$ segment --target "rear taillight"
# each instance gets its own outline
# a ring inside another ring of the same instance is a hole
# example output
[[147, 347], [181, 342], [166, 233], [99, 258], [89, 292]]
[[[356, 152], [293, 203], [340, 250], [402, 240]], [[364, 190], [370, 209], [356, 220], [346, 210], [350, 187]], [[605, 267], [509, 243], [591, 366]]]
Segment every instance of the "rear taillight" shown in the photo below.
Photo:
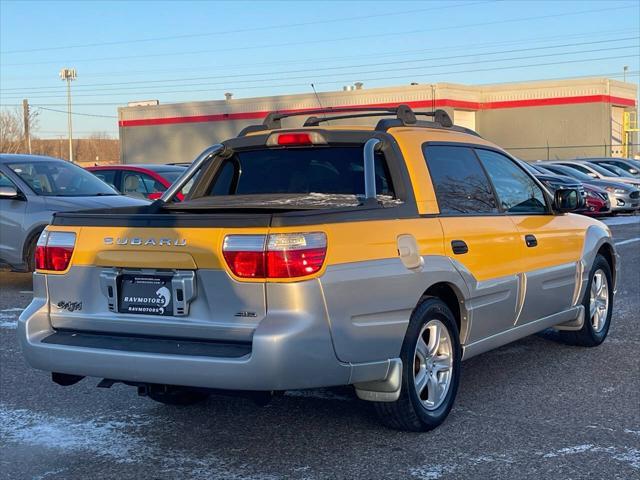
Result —
[[36, 269], [40, 270], [59, 271], [63, 271], [68, 268], [75, 246], [76, 234], [72, 232], [52, 232], [44, 231], [39, 238], [37, 244], [35, 254], [35, 261]]
[[223, 249], [223, 255], [231, 271], [237, 276], [243, 278], [263, 278], [265, 275], [265, 235], [230, 235], [224, 238]]
[[227, 264], [235, 276], [242, 278], [270, 278], [277, 279], [305, 277], [316, 273], [322, 268], [326, 255], [327, 243], [325, 234], [320, 232], [295, 233], [264, 235], [230, 235], [225, 238], [223, 246], [223, 254]]

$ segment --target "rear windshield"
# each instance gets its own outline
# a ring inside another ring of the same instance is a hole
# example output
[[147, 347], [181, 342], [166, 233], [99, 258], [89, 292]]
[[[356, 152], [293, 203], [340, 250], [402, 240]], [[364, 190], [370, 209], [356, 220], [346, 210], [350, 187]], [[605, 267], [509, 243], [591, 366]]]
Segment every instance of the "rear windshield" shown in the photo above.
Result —
[[[220, 165], [208, 190], [207, 194], [211, 196], [234, 195], [287, 194], [331, 194], [364, 195], [364, 169], [363, 150], [362, 146], [346, 147], [335, 147], [298, 148], [261, 150], [238, 152], [231, 158], [226, 160]], [[395, 197], [388, 168], [383, 154], [379, 153], [375, 157], [376, 183], [376, 191], [378, 195]]]

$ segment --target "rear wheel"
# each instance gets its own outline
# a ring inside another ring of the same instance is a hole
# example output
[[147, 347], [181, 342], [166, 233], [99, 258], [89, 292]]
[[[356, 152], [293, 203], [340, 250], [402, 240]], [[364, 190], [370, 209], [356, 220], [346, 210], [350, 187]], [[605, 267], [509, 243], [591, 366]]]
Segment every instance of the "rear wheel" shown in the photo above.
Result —
[[27, 272], [31, 272], [35, 271], [35, 252], [37, 244], [38, 239], [41, 235], [39, 234], [33, 237], [29, 242], [28, 246], [26, 250], [26, 257], [24, 263], [27, 269]]
[[577, 331], [561, 331], [561, 336], [566, 342], [575, 345], [589, 347], [600, 345], [607, 336], [611, 321], [613, 301], [613, 283], [610, 265], [602, 255], [597, 255], [591, 270], [589, 280], [582, 303], [585, 313], [585, 320], [582, 328]]
[[203, 392], [182, 387], [167, 385], [148, 385], [146, 391], [146, 395], [153, 400], [163, 404], [185, 406], [203, 402], [209, 397], [208, 393]]
[[412, 315], [403, 344], [401, 354], [403, 365], [401, 394], [396, 402], [380, 402], [374, 404], [380, 419], [387, 425], [395, 429], [413, 431], [428, 431], [440, 425], [448, 415], [454, 402], [459, 382], [461, 353], [458, 331], [454, 317], [447, 305], [439, 299], [430, 297], [421, 302]]

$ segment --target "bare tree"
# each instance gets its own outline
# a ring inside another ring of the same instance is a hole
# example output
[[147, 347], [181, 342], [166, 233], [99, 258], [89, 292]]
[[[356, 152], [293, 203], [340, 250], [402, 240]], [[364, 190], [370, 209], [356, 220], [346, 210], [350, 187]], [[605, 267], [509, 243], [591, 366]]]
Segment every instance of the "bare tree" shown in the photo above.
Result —
[[[18, 109], [10, 110], [7, 109], [0, 111], [0, 153], [23, 153], [28, 151], [28, 146], [24, 134], [24, 130], [23, 117], [21, 113]], [[37, 126], [37, 112], [31, 111], [28, 119], [29, 125], [29, 129], [32, 133]]]
[[22, 121], [21, 117], [17, 111], [5, 110], [0, 111], [0, 153], [16, 153], [20, 151], [23, 146], [22, 137], [23, 136]]

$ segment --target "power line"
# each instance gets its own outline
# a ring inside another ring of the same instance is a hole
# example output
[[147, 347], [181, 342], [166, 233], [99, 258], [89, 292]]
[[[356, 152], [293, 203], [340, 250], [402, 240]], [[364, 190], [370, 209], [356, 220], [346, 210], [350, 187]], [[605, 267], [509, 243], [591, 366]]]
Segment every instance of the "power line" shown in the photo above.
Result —
[[25, 53], [42, 51], [65, 50], [75, 48], [85, 48], [103, 46], [123, 45], [128, 44], [193, 38], [197, 38], [253, 32], [287, 28], [293, 28], [342, 22], [358, 20], [364, 20], [374, 18], [399, 16], [437, 10], [465, 7], [489, 3], [495, 3], [495, 0], [487, 1], [468, 2], [456, 4], [397, 12], [391, 12], [358, 16], [311, 21], [307, 22], [291, 23], [258, 27], [221, 31], [217, 31], [202, 33], [186, 34], [158, 37], [146, 37], [148, 38], [93, 43], [51, 47], [5, 51], [0, 52], [0, 54], [8, 54]]
[[[93, 89], [89, 87], [98, 87], [128, 85], [141, 85], [153, 83], [167, 83], [182, 82], [193, 80], [218, 79], [233, 79], [269, 75], [278, 75], [296, 73], [330, 71], [386, 65], [396, 65], [437, 60], [462, 58], [483, 56], [561, 48], [618, 42], [630, 40], [639, 40], [639, 36], [586, 42], [568, 43], [555, 45], [476, 53], [469, 53], [461, 55], [451, 55], [427, 58], [403, 60], [354, 65], [346, 65], [340, 66], [270, 72], [249, 73], [234, 75], [226, 75], [191, 77], [159, 80], [150, 80], [119, 82], [100, 83], [86, 84], [76, 87], [76, 91]], [[58, 87], [41, 86], [24, 88], [18, 87], [1, 89], [5, 92], [15, 91], [36, 93], [46, 93], [59, 91]], [[157, 87], [151, 86], [148, 88], [159, 88], [173, 85], [161, 85]], [[559, 52], [559, 54], [583, 53], [579, 52]], [[622, 47], [612, 47], [611, 49], [626, 48]], [[117, 90], [108, 88], [100, 90]], [[126, 86], [119, 89], [126, 90]]]
[[[314, 64], [347, 60], [355, 58], [359, 59], [371, 57], [379, 58], [391, 56], [402, 56], [410, 54], [434, 51], [440, 51], [444, 48], [450, 52], [460, 50], [468, 51], [486, 47], [509, 45], [550, 43], [548, 42], [559, 39], [581, 38], [585, 37], [592, 38], [611, 33], [621, 34], [620, 29], [614, 29], [579, 34], [548, 36], [541, 38], [541, 36], [521, 38], [517, 40], [479, 43], [450, 45], [416, 49], [406, 50], [397, 50], [382, 52], [334, 57], [314, 57], [263, 62], [255, 62], [240, 64], [217, 65], [215, 70], [235, 68], [241, 68], [249, 66], [270, 65], [299, 64], [313, 63]], [[129, 70], [120, 72], [113, 71], [88, 73], [86, 77], [119, 76], [127, 76], [141, 74], [175, 72], [175, 68], [169, 69], [148, 69], [136, 71]], [[23, 76], [4, 76], [4, 79], [17, 79], [23, 80]], [[203, 67], [195, 69], [181, 69], [181, 71], [194, 71], [203, 72]], [[624, 33], [629, 35], [639, 33], [638, 28]], [[32, 76], [29, 78], [52, 78], [48, 76]]]
[[181, 56], [208, 53], [225, 52], [304, 45], [333, 42], [338, 42], [346, 40], [387, 37], [400, 35], [404, 36], [417, 33], [430, 33], [438, 31], [454, 30], [461, 28], [483, 27], [501, 24], [553, 18], [557, 18], [594, 13], [609, 12], [624, 9], [628, 10], [628, 7], [608, 7], [606, 8], [578, 11], [536, 16], [522, 17], [486, 22], [459, 25], [447, 26], [409, 31], [404, 30], [400, 31], [334, 38], [324, 38], [313, 40], [298, 41], [275, 44], [262, 44], [250, 46], [209, 50], [187, 51], [167, 53], [106, 57], [96, 57], [72, 60], [67, 59], [61, 60], [50, 60], [38, 62], [29, 62], [4, 64], [5, 67], [10, 66], [44, 65], [48, 64], [94, 62], [143, 58]]
[[[600, 73], [591, 73], [586, 75], [572, 76], [550, 77], [531, 79], [527, 81], [530, 82], [559, 80], [570, 80], [599, 77], [614, 78], [619, 78], [624, 76], [624, 74], [619, 72], [608, 72], [604, 73]], [[85, 103], [75, 103], [76, 106], [114, 106], [119, 107], [126, 106], [126, 102], [87, 102]], [[65, 106], [67, 103], [40, 103], [37, 108], [42, 108], [42, 106]], [[627, 71], [625, 76], [630, 77], [640, 76], [640, 70], [634, 71]], [[281, 86], [303, 86], [303, 84], [291, 84], [287, 85], [274, 85], [268, 86], [265, 88], [273, 88]], [[20, 104], [0, 104], [0, 107], [20, 107]], [[438, 73], [438, 75], [442, 75], [456, 73], [467, 73], [467, 71], [447, 73], [448, 72]], [[333, 84], [339, 84], [343, 82], [333, 82]], [[521, 68], [519, 67], [505, 67], [508, 68]], [[377, 79], [378, 80], [385, 80], [389, 78]], [[247, 87], [251, 89], [256, 87]], [[206, 90], [206, 92], [211, 92], [210, 90]], [[530, 65], [534, 66], [538, 65]]]
[[[117, 118], [117, 116], [106, 115], [96, 114], [92, 114], [76, 112], [71, 112], [72, 115], [76, 115], [93, 117], [110, 118]], [[35, 107], [39, 108], [39, 109], [58, 113], [62, 113], [67, 114], [68, 112], [61, 110], [53, 109], [41, 106], [35, 105]]]
[[[520, 60], [527, 60], [535, 58], [550, 57], [615, 50], [617, 51], [637, 47], [636, 45], [611, 48], [586, 50], [566, 53], [558, 53], [483, 60], [411, 67], [404, 68], [403, 72], [410, 70], [430, 69], [457, 66]], [[565, 63], [576, 63], [580, 62], [606, 60], [622, 58], [628, 58], [628, 54], [614, 57], [586, 58], [575, 60], [566, 60], [562, 62], [547, 63], [519, 66], [493, 67], [488, 70], [497, 70], [536, 66], [555, 65]], [[364, 81], [371, 81], [372, 79], [363, 79], [361, 75], [391, 72], [397, 71], [397, 68], [374, 70], [355, 72], [344, 72], [320, 75], [314, 75], [312, 79], [325, 78], [348, 75]], [[280, 78], [269, 78], [254, 80], [233, 80], [235, 89], [250, 88], [267, 88], [277, 86], [299, 86], [300, 83], [280, 85], [266, 85], [262, 84], [258, 87], [238, 86], [240, 84], [284, 80]], [[150, 87], [143, 92], [127, 92], [128, 95], [138, 95], [184, 93], [201, 92], [204, 90], [196, 90], [190, 89], [180, 90], [150, 91]], [[122, 95], [119, 91], [118, 93], [78, 93], [74, 97], [94, 97]], [[451, 73], [462, 73], [484, 71], [475, 69], [452, 72], [431, 72], [427, 74], [421, 74], [416, 76], [441, 75]], [[206, 86], [229, 85], [229, 81], [225, 82], [214, 82], [195, 84], [188, 84], [183, 86]], [[52, 95], [31, 95], [30, 98], [60, 98], [60, 96]], [[287, 77], [288, 80], [296, 80], [309, 79], [309, 76]], [[407, 74], [402, 76], [386, 77], [379, 78], [383, 80], [390, 79], [406, 78]], [[346, 80], [335, 82], [331, 81], [323, 83], [342, 83]], [[22, 98], [6, 96], [3, 98]], [[125, 90], [127, 87], [117, 90]]]

